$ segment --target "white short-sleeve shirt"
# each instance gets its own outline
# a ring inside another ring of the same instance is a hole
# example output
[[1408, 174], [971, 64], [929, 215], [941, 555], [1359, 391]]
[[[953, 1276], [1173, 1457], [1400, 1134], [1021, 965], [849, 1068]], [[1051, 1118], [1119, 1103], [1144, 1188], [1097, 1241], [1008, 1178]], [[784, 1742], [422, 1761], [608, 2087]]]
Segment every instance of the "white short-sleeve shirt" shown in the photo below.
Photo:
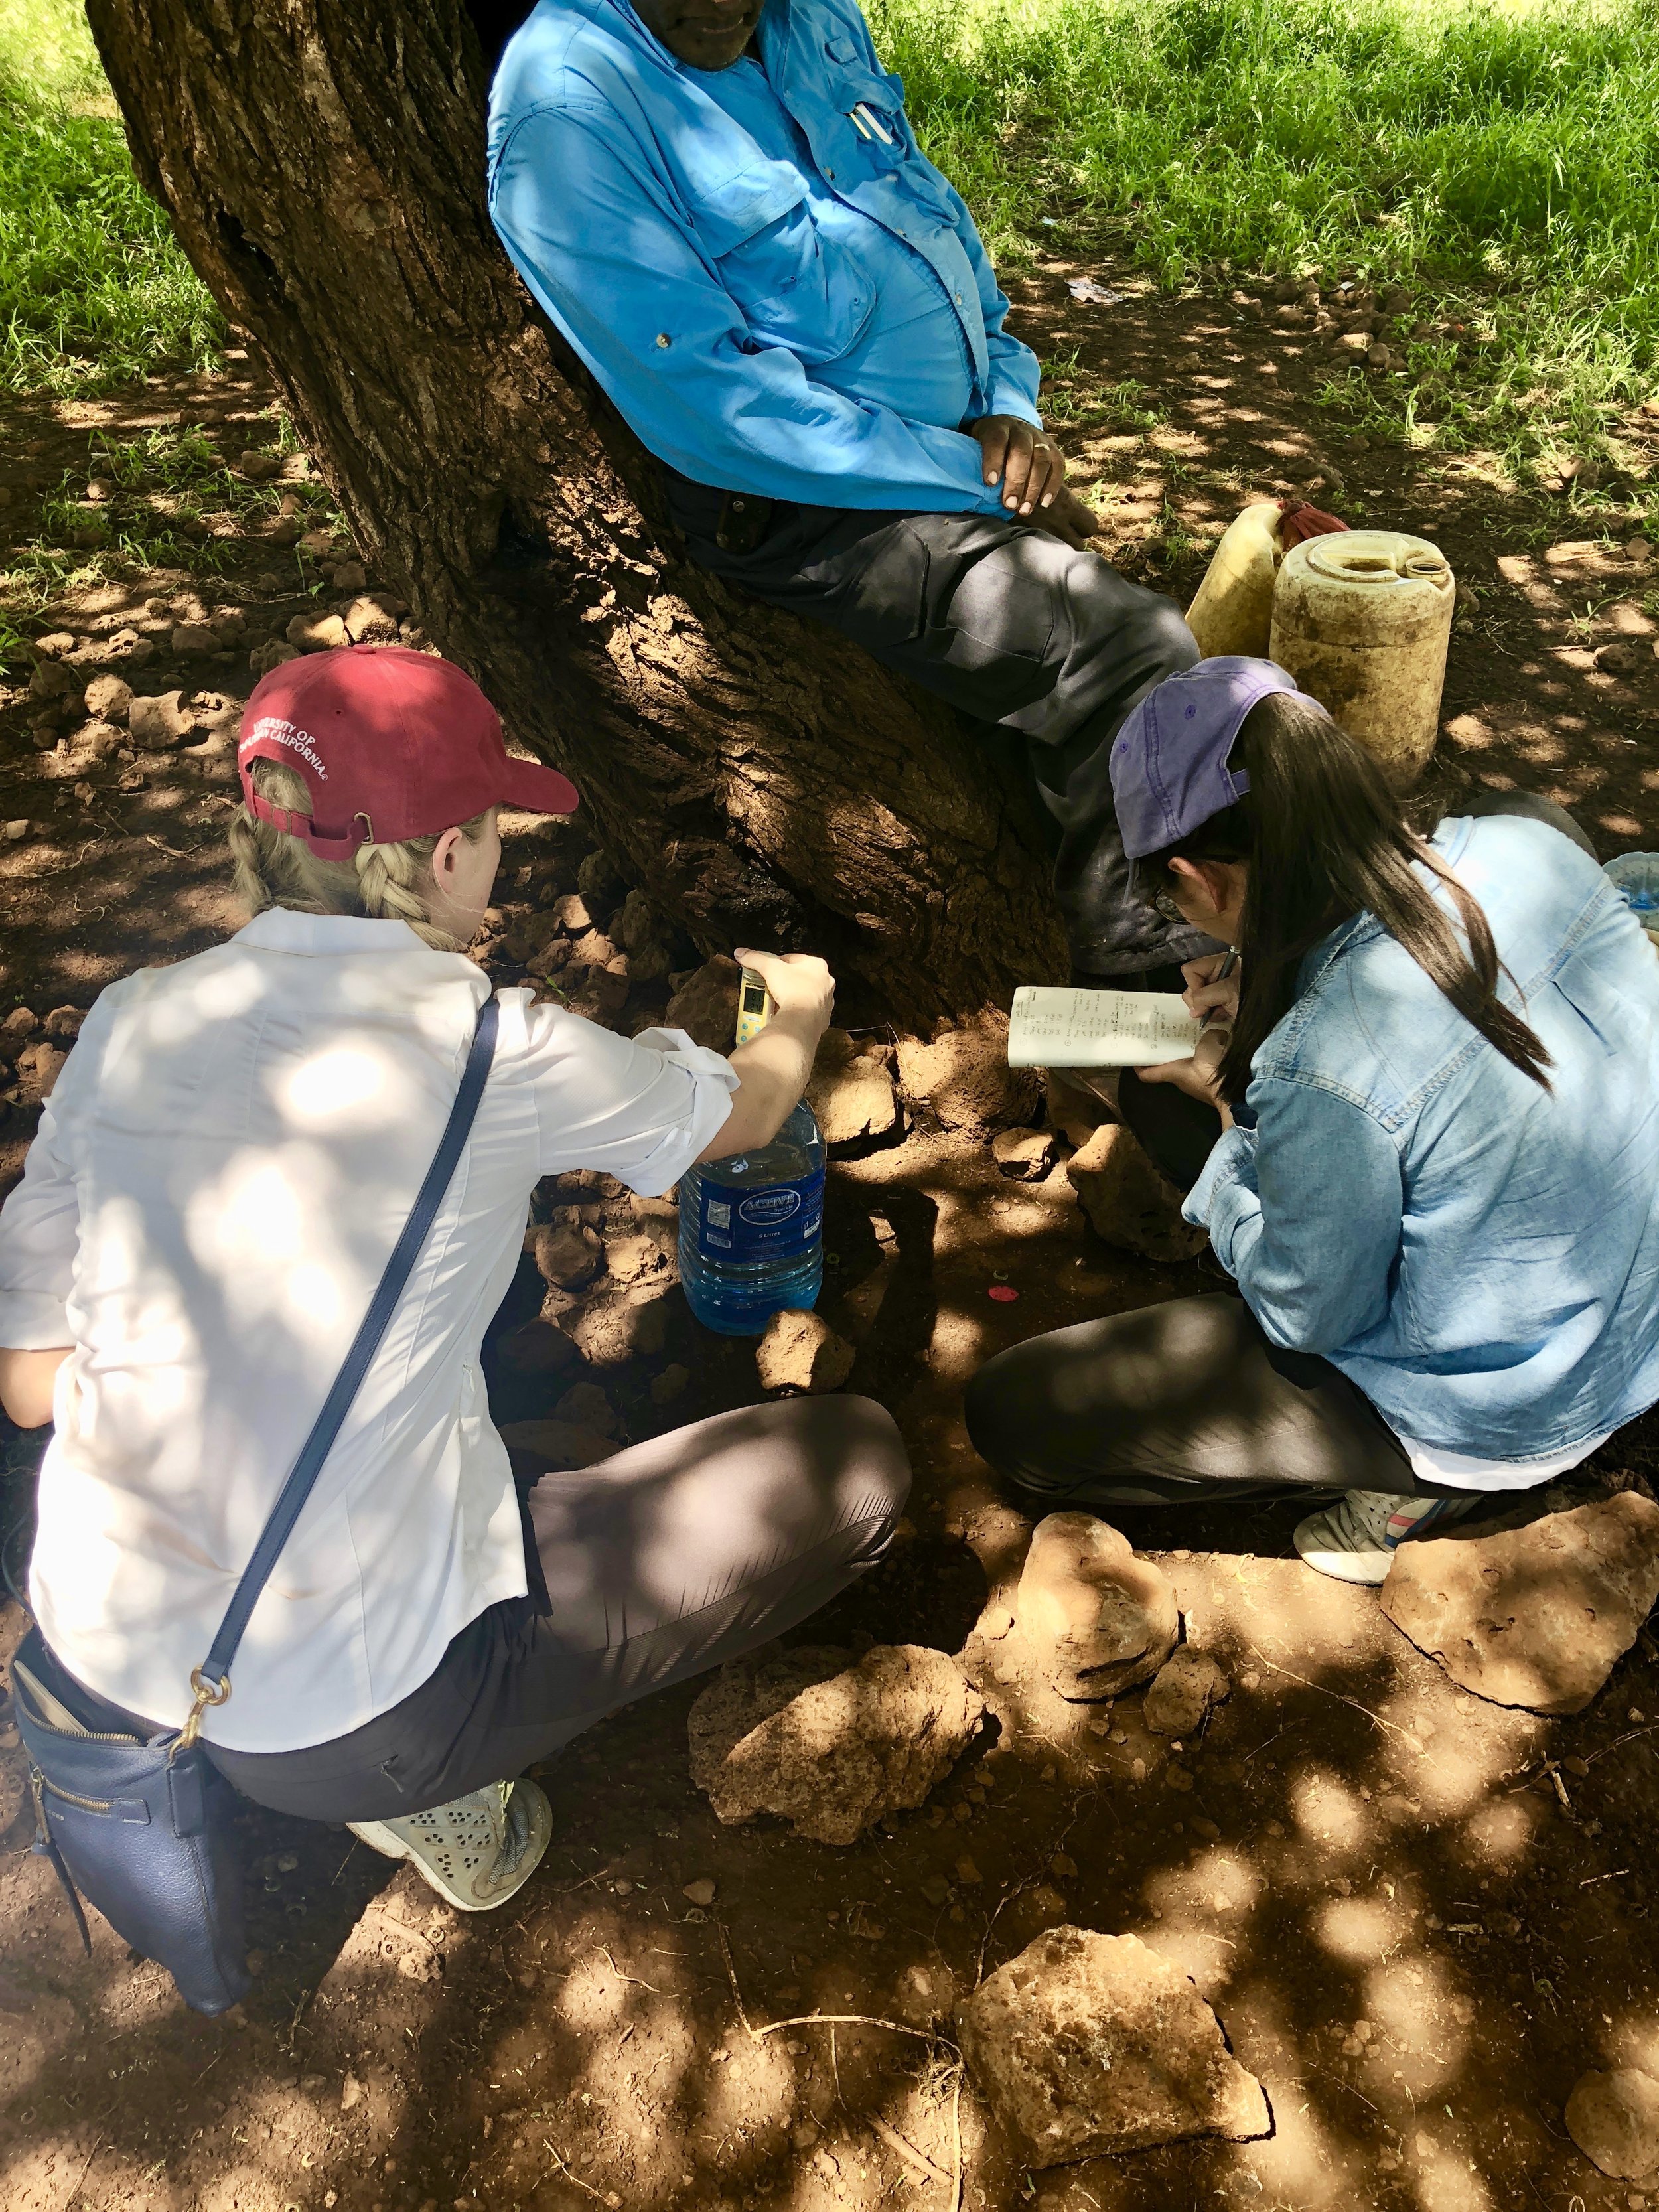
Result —
[[[58, 1374], [53, 1437], [42, 1467], [30, 1598], [47, 1643], [74, 1676], [114, 1703], [167, 1724], [185, 1719], [190, 1686], [283, 1480], [339, 1368], [439, 1142], [489, 982], [472, 963], [428, 949], [404, 923], [270, 909], [216, 950], [129, 977], [102, 994], [59, 1078], [18, 1186], [0, 1212], [0, 1345], [75, 1347]], [[482, 1336], [515, 1269], [531, 1188], [543, 1175], [599, 1169], [648, 1195], [671, 1187], [726, 1120], [736, 1078], [723, 1059], [672, 1030], [624, 1039], [521, 990], [504, 992], [495, 1061], [466, 1148], [373, 1365], [250, 1624], [232, 1670], [233, 1693], [204, 1732], [230, 1748], [272, 1753], [331, 1741], [387, 1710], [432, 1674], [451, 1638], [489, 1605], [526, 1591], [520, 1522], [507, 1453], [490, 1421], [477, 1363]]]

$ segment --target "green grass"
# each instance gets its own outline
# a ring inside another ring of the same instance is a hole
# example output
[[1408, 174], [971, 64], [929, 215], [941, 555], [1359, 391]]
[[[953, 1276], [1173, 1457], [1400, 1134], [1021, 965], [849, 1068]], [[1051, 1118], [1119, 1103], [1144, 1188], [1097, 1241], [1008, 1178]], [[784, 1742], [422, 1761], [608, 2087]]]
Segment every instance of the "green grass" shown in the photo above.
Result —
[[[1650, 0], [866, 0], [880, 46], [908, 83], [911, 108], [930, 150], [969, 198], [996, 257], [1012, 264], [1047, 247], [1138, 264], [1170, 289], [1229, 276], [1308, 273], [1408, 285], [1425, 320], [1465, 322], [1467, 334], [1407, 345], [1402, 374], [1334, 380], [1324, 397], [1415, 443], [1497, 447], [1511, 464], [1606, 448], [1620, 413], [1659, 383], [1659, 11]], [[72, 0], [0, 0], [0, 389], [105, 389], [168, 362], [208, 363], [223, 338], [218, 314], [137, 182], [84, 21]]]
[[120, 124], [80, 9], [69, 0], [0, 0], [0, 389], [90, 393], [134, 380], [165, 362], [204, 367], [216, 359], [224, 331], [217, 310], [173, 241], [165, 215], [136, 184]]
[[[313, 475], [252, 483], [220, 453], [210, 433], [177, 422], [125, 441], [101, 431], [90, 434], [87, 465], [66, 472], [41, 501], [39, 525], [0, 570], [0, 677], [33, 665], [29, 641], [43, 612], [69, 594], [117, 579], [129, 582], [158, 569], [207, 580], [245, 567], [248, 538], [283, 509], [298, 515], [304, 532], [323, 527], [340, 534], [340, 519], [325, 485]], [[292, 593], [319, 589], [316, 559], [297, 545], [285, 548], [266, 540], [259, 549], [264, 574], [277, 574]], [[291, 457], [298, 449], [290, 424], [273, 410], [262, 448]], [[87, 495], [94, 481], [105, 495], [95, 501]]]
[[[929, 150], [975, 208], [994, 255], [1012, 262], [1055, 243], [1133, 262], [1172, 289], [1218, 274], [1307, 274], [1405, 283], [1427, 313], [1469, 322], [1467, 341], [1413, 345], [1407, 368], [1365, 404], [1423, 442], [1427, 422], [1444, 443], [1494, 442], [1516, 453], [1599, 449], [1616, 414], [1652, 389], [1659, 352], [1659, 13], [1648, 0], [1544, 0], [1544, 4], [1447, 5], [1444, 0], [971, 0], [947, 10], [936, 0], [867, 0], [878, 44], [907, 82], [911, 110]], [[1360, 379], [1327, 396], [1358, 400]]]

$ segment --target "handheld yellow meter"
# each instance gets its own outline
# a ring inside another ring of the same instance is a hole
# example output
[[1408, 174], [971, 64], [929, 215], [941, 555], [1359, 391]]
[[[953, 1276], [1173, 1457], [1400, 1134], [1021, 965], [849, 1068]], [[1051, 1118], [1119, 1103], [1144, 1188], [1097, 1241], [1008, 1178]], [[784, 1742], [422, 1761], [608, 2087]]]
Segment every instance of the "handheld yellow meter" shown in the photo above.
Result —
[[769, 1022], [775, 1010], [775, 1006], [763, 980], [757, 971], [744, 966], [741, 972], [735, 1045], [741, 1046], [752, 1040]]

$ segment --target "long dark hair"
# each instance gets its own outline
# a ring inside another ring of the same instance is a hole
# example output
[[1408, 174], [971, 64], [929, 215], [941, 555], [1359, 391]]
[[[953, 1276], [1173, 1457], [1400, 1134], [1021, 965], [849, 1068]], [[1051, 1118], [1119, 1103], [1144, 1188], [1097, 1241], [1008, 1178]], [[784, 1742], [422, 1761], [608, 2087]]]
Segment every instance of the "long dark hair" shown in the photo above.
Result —
[[[1483, 908], [1405, 819], [1399, 799], [1372, 754], [1300, 695], [1280, 693], [1264, 699], [1245, 717], [1231, 758], [1250, 780], [1249, 794], [1142, 865], [1167, 885], [1170, 860], [1243, 862], [1249, 867], [1242, 924], [1243, 971], [1238, 1017], [1218, 1074], [1222, 1096], [1237, 1103], [1249, 1087], [1251, 1058], [1293, 1002], [1299, 964], [1309, 951], [1350, 916], [1366, 910], [1408, 951], [1450, 1003], [1501, 1055], [1547, 1091], [1551, 1056], [1537, 1035], [1496, 995], [1500, 963]], [[1461, 921], [1463, 943], [1419, 869], [1445, 885]]]

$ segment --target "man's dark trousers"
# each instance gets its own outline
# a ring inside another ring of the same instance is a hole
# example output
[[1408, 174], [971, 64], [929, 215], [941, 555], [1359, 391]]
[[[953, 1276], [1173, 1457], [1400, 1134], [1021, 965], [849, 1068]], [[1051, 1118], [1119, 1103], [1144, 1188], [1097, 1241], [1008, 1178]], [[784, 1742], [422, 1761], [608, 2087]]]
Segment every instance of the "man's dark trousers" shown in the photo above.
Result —
[[1054, 886], [1079, 972], [1110, 978], [1168, 964], [1212, 949], [1212, 939], [1163, 917], [1136, 891], [1113, 811], [1108, 763], [1113, 738], [1129, 709], [1158, 681], [1195, 663], [1199, 649], [1173, 601], [1122, 579], [1098, 554], [1072, 550], [1053, 536], [995, 515], [882, 510], [865, 513], [774, 501], [764, 532], [751, 551], [731, 552], [715, 543], [723, 495], [665, 469], [672, 515], [697, 563], [760, 598], [830, 625], [972, 718], [1024, 738], [1036, 787], [1057, 833]]

